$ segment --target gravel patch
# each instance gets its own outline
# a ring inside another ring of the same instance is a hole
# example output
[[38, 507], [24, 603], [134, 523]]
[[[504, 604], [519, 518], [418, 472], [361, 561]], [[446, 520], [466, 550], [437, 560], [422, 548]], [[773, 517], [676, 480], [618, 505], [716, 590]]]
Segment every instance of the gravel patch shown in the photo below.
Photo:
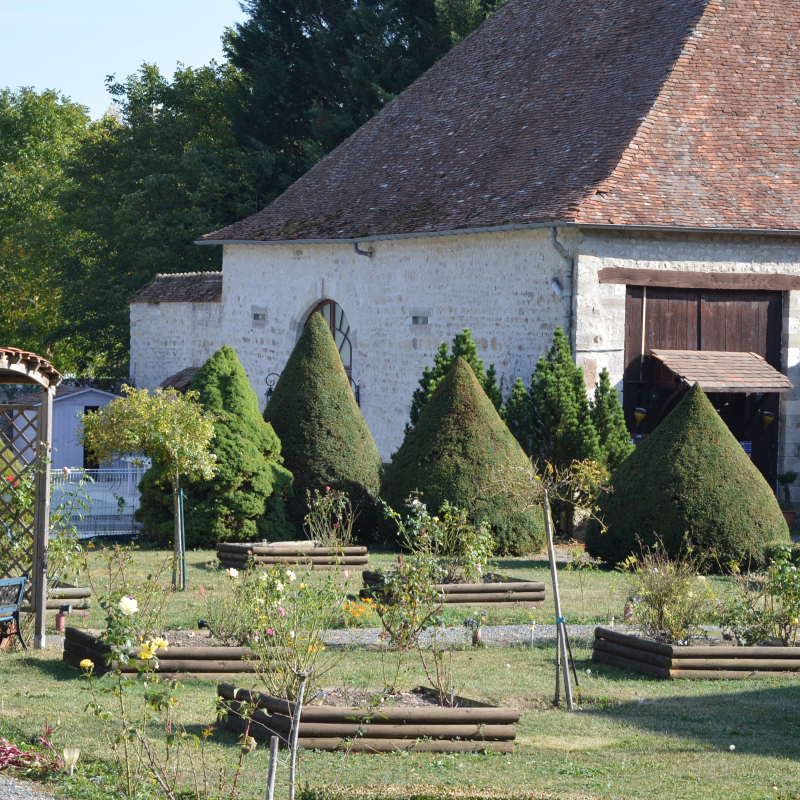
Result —
[[6, 778], [0, 776], [0, 797], [4, 800], [47, 800], [56, 796], [47, 792], [38, 785], [28, 782], [21, 782]]

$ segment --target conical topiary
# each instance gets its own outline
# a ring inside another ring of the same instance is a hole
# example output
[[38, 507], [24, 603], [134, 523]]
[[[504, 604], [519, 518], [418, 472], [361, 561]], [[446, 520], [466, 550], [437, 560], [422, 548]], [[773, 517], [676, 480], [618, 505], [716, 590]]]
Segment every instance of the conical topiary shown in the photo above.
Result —
[[285, 465], [293, 474], [294, 495], [287, 503], [287, 515], [300, 531], [307, 508], [307, 491], [324, 490], [326, 486], [347, 492], [358, 511], [355, 533], [364, 542], [377, 534], [376, 498], [379, 490], [381, 462], [378, 451], [359, 409], [330, 330], [320, 314], [313, 313], [286, 364], [264, 413], [264, 419], [272, 425], [281, 441]]
[[586, 545], [589, 554], [615, 564], [640, 550], [639, 540], [644, 545], [653, 545], [659, 539], [671, 554], [679, 555], [687, 537], [697, 553], [702, 553], [711, 565], [725, 566], [733, 562], [745, 567], [763, 565], [766, 549], [772, 544], [789, 541], [789, 532], [773, 492], [696, 383], [679, 404], [643, 443], [614, 472], [611, 479], [613, 491], [601, 498], [599, 515], [607, 527], [605, 533], [595, 521], [588, 527]]
[[[272, 427], [264, 422], [259, 411], [257, 399], [234, 349], [224, 346], [210, 357], [193, 377], [189, 389], [198, 392], [200, 405], [217, 416], [211, 448], [217, 457], [217, 469], [213, 479], [188, 482], [184, 485], [185, 534], [187, 547], [212, 547], [219, 541], [237, 541], [241, 542], [287, 540], [297, 535], [283, 513], [285, 497], [290, 491], [292, 476], [281, 464], [281, 444]], [[173, 532], [167, 523], [172, 517], [172, 494], [157, 481], [163, 467], [155, 464], [146, 474], [142, 482], [141, 505], [137, 517], [157, 540], [171, 539]]]
[[492, 526], [499, 552], [517, 554], [537, 552], [544, 543], [543, 515], [539, 507], [525, 510], [514, 507], [507, 498], [508, 492], [490, 491], [496, 485], [530, 466], [528, 459], [498, 414], [494, 406], [481, 387], [468, 363], [460, 357], [440, 383], [386, 470], [381, 488], [382, 498], [399, 513], [406, 513], [405, 500], [415, 491], [422, 491], [422, 500], [434, 514], [446, 500], [465, 510], [474, 522], [485, 520]]

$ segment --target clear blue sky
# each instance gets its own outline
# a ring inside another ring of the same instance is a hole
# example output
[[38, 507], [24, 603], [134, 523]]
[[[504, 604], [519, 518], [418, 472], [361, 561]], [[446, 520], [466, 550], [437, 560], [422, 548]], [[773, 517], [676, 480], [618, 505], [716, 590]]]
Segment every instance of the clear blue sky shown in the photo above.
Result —
[[89, 108], [93, 119], [102, 116], [110, 105], [104, 82], [107, 75], [115, 74], [119, 80], [132, 73], [145, 61], [157, 64], [163, 74], [171, 76], [178, 61], [188, 66], [199, 66], [213, 59], [222, 60], [221, 37], [225, 28], [245, 19], [237, 0], [62, 0], [0, 0], [0, 87], [31, 86], [38, 90], [54, 89]]

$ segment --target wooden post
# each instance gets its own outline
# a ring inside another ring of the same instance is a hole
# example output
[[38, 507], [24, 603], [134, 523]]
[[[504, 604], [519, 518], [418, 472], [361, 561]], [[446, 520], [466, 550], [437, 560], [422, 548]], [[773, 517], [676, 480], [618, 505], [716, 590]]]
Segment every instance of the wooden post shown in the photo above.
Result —
[[178, 590], [185, 590], [185, 584], [184, 573], [182, 567], [182, 560], [184, 556], [182, 544], [183, 544], [183, 538], [180, 497], [180, 475], [176, 473], [174, 477], [173, 489], [174, 523], [174, 560], [172, 574], [172, 581], [173, 589]]
[[35, 487], [34, 532], [32, 574], [31, 605], [35, 614], [34, 649], [45, 649], [45, 633], [47, 590], [47, 555], [49, 536], [52, 426], [53, 402], [56, 388], [52, 386], [42, 390], [42, 402], [38, 412], [37, 425], [37, 445]]
[[274, 789], [277, 765], [279, 738], [278, 736], [270, 736], [270, 755], [268, 769], [266, 796], [266, 800], [274, 800]]
[[[544, 504], [546, 533], [548, 542], [548, 551], [552, 578], [558, 640], [557, 646], [563, 672], [568, 711], [573, 711], [574, 709], [569, 671], [569, 664], [566, 640], [566, 629], [565, 622], [562, 616], [553, 541], [552, 524], [548, 492], [545, 490]], [[558, 694], [558, 673], [557, 675], [557, 692]], [[557, 694], [556, 705], [559, 699]]]

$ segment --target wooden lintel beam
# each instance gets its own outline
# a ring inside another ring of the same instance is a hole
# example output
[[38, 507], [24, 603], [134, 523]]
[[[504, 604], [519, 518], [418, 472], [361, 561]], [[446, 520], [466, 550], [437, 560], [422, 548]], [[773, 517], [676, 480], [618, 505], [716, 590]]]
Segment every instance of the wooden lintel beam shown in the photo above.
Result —
[[636, 286], [648, 286], [674, 288], [699, 289], [742, 289], [776, 291], [800, 290], [800, 275], [772, 273], [730, 273], [640, 269], [607, 267], [598, 270], [598, 281], [603, 284], [620, 284]]

